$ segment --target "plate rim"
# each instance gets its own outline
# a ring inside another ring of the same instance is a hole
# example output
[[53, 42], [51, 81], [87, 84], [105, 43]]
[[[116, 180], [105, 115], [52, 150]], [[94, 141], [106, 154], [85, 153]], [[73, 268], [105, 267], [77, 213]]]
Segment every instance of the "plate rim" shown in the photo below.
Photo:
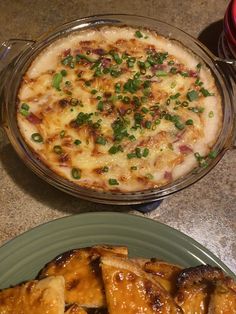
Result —
[[[23, 239], [32, 233], [33, 234], [37, 234], [38, 230], [50, 227], [50, 225], [60, 225], [61, 221], [71, 221], [75, 222], [79, 218], [85, 219], [91, 217], [93, 218], [98, 217], [106, 217], [106, 218], [114, 216], [125, 217], [134, 221], [138, 221], [153, 225], [157, 227], [156, 229], [160, 228], [166, 230], [169, 234], [174, 235], [179, 239], [184, 242], [189, 244], [192, 248], [196, 249], [204, 255], [209, 259], [210, 259], [228, 275], [236, 280], [236, 276], [230, 268], [213, 253], [210, 250], [194, 239], [181, 231], [174, 228], [164, 223], [158, 221], [151, 218], [137, 215], [130, 213], [117, 212], [107, 211], [100, 211], [96, 212], [85, 212], [57, 218], [38, 225], [28, 230], [27, 230], [13, 238], [4, 243], [0, 247], [0, 254], [3, 259], [1, 257], [0, 266], [4, 259], [8, 257], [7, 251], [9, 251], [14, 244], [19, 245], [22, 239]], [[114, 223], [112, 222], [113, 225], [117, 225], [115, 217], [114, 219]], [[102, 224], [99, 221], [98, 224]], [[86, 224], [90, 224], [86, 222]]]

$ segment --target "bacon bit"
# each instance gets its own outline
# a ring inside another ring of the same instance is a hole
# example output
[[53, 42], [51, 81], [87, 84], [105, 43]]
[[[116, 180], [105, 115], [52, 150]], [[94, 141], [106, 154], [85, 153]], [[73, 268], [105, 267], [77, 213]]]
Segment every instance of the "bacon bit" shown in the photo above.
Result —
[[36, 114], [30, 113], [27, 117], [26, 119], [33, 124], [40, 124], [42, 121], [43, 120], [35, 115]]
[[77, 74], [78, 77], [81, 77], [83, 75], [84, 71], [79, 71]]
[[93, 173], [94, 172], [97, 174], [103, 174], [103, 168], [101, 167], [102, 168], [97, 168], [93, 169]]
[[183, 144], [184, 145], [180, 145], [179, 148], [180, 152], [184, 154], [187, 154], [193, 152], [192, 148], [188, 146]]
[[172, 173], [168, 171], [165, 171], [164, 175], [164, 179], [166, 179], [168, 181], [172, 181], [173, 180]]
[[108, 68], [110, 66], [111, 60], [110, 58], [102, 58], [101, 61], [101, 63], [104, 68]]
[[175, 143], [182, 139], [183, 136], [186, 131], [187, 130], [182, 130], [184, 131], [180, 132], [176, 135], [176, 140], [172, 143]]
[[66, 99], [60, 99], [59, 102], [58, 102], [61, 107], [64, 108], [68, 105], [69, 101]]
[[189, 72], [189, 76], [192, 77], [198, 77], [198, 73], [196, 71], [190, 70]]
[[79, 127], [75, 120], [72, 120], [69, 124], [70, 127], [74, 128], [78, 128]]
[[154, 75], [158, 70], [163, 70], [167, 69], [167, 66], [163, 64], [156, 64], [151, 67], [151, 71]]
[[101, 56], [105, 54], [106, 53], [104, 49], [100, 48], [96, 48], [98, 49], [93, 49], [92, 51], [93, 53], [98, 55]]
[[66, 153], [62, 154], [59, 156], [59, 162], [64, 163], [68, 162], [69, 160], [70, 159], [68, 154]]
[[67, 49], [63, 52], [63, 56], [66, 57], [71, 54], [71, 49], [69, 49], [71, 48]]

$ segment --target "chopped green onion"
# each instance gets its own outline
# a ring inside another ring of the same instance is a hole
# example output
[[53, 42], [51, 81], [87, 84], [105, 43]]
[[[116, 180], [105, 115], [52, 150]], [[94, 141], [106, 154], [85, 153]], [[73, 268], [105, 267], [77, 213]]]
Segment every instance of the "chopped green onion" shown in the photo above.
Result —
[[146, 121], [145, 124], [145, 128], [150, 129], [151, 129], [151, 121]]
[[159, 119], [157, 119], [154, 121], [155, 125], [159, 125], [161, 122], [161, 120]]
[[67, 75], [67, 71], [64, 69], [62, 70], [60, 71], [62, 72], [60, 72], [63, 77]]
[[60, 145], [56, 145], [53, 147], [53, 151], [57, 154], [61, 154], [62, 152], [62, 147]]
[[195, 82], [195, 85], [198, 86], [202, 86], [203, 85], [203, 81], [202, 83], [198, 77]]
[[84, 84], [89, 87], [90, 85], [91, 87], [91, 81], [85, 81]]
[[114, 60], [117, 64], [121, 64], [122, 62], [122, 58], [120, 58], [118, 53], [113, 51], [110, 52], [110, 53], [112, 56]]
[[136, 153], [128, 153], [127, 156], [128, 159], [136, 158]]
[[43, 142], [43, 140], [42, 136], [38, 133], [34, 133], [31, 135], [31, 139], [35, 142], [39, 143]]
[[192, 119], [188, 119], [185, 123], [187, 125], [193, 125], [193, 120]]
[[65, 130], [62, 130], [60, 133], [60, 137], [63, 138], [65, 135]]
[[134, 65], [136, 60], [137, 59], [133, 57], [129, 57], [126, 61], [127, 66], [130, 68], [134, 67]]
[[138, 29], [135, 33], [135, 37], [140, 38], [144, 37], [143, 36], [143, 35]]
[[167, 72], [159, 70], [157, 71], [156, 71], [155, 75], [158, 77], [163, 77], [167, 76]]
[[91, 91], [91, 95], [92, 93], [93, 95], [97, 93], [98, 91], [96, 89], [92, 89]]
[[208, 155], [209, 158], [214, 159], [217, 157], [218, 153], [215, 149], [214, 151], [211, 151]]
[[97, 105], [97, 109], [100, 111], [103, 111], [104, 105], [103, 101], [99, 101]]
[[100, 136], [96, 138], [96, 143], [102, 145], [106, 145], [107, 141], [106, 138], [102, 137], [104, 136]]
[[122, 100], [123, 103], [128, 104], [130, 103], [130, 97], [126, 96], [124, 96]]
[[30, 107], [29, 106], [28, 104], [24, 103], [22, 103], [21, 108], [27, 111], [28, 111]]
[[144, 148], [142, 155], [143, 157], [147, 157], [149, 153], [149, 149], [148, 148]]
[[115, 92], [117, 93], [121, 93], [121, 83], [116, 83], [115, 86]]
[[80, 179], [81, 177], [81, 170], [77, 168], [72, 168], [71, 173], [72, 177], [75, 179]]
[[177, 68], [176, 67], [172, 67], [170, 70], [170, 73], [175, 74], [177, 73]]
[[200, 64], [199, 62], [196, 66], [196, 68], [199, 72], [202, 66], [201, 62]]
[[188, 72], [180, 72], [180, 75], [184, 77], [188, 77], [189, 76]]
[[137, 166], [131, 166], [130, 169], [133, 170], [137, 170], [138, 169]]
[[180, 130], [183, 130], [185, 127], [185, 125], [179, 121], [176, 121], [175, 123], [175, 127]]
[[141, 158], [142, 157], [141, 148], [137, 147], [135, 149], [136, 156], [137, 158]]
[[67, 65], [71, 68], [74, 68], [75, 64], [74, 65], [74, 60], [72, 55], [70, 55], [68, 56], [61, 61], [61, 62], [63, 65]]
[[198, 99], [198, 93], [194, 90], [192, 90], [188, 92], [186, 96], [187, 96], [188, 100], [192, 102], [193, 101]]
[[91, 63], [93, 63], [97, 61], [97, 60], [87, 56], [88, 55], [81, 54], [77, 54], [76, 57], [76, 61], [78, 62], [82, 59], [83, 59]]
[[61, 73], [58, 73], [54, 74], [54, 75], [52, 79], [52, 86], [59, 91], [61, 90], [60, 88], [60, 84], [61, 84], [63, 79], [63, 75]]
[[150, 173], [148, 173], [144, 176], [149, 179], [150, 179], [150, 180], [154, 178], [154, 176]]
[[18, 111], [22, 114], [20, 115], [26, 116], [26, 117], [30, 114], [28, 110], [22, 108]]
[[213, 96], [214, 96], [214, 93], [211, 93], [206, 89], [202, 87], [200, 90], [200, 91], [204, 97]]
[[143, 107], [142, 106], [141, 111], [146, 114], [147, 113], [149, 112], [149, 109], [145, 107]]
[[209, 118], [213, 118], [214, 116], [214, 112], [212, 111], [210, 111], [208, 115]]
[[115, 77], [119, 77], [121, 75], [121, 71], [120, 71], [113, 69], [110, 71], [111, 76]]
[[115, 154], [121, 151], [123, 151], [122, 146], [120, 145], [116, 146], [111, 146], [109, 150], [108, 149], [109, 154]]
[[74, 142], [75, 145], [80, 145], [82, 142], [78, 139], [77, 138]]
[[110, 178], [108, 181], [109, 185], [119, 185], [118, 181], [116, 179]]
[[172, 95], [171, 94], [170, 99], [173, 99], [171, 100], [176, 99], [180, 96], [180, 93], [176, 93], [178, 94]]
[[101, 170], [104, 174], [105, 173], [109, 171], [109, 167], [108, 166], [104, 166]]
[[70, 103], [71, 106], [75, 106], [78, 105], [79, 101], [79, 100], [75, 98], [71, 98]]
[[136, 139], [137, 138], [133, 135], [131, 135], [127, 138], [131, 141], [135, 141]]

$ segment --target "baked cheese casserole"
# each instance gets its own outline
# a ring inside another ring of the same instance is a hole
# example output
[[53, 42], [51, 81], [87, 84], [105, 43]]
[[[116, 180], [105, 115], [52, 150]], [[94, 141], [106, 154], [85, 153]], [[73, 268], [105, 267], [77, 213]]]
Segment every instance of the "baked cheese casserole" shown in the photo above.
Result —
[[161, 187], [185, 175], [197, 166], [206, 167], [208, 159], [215, 158], [217, 152], [212, 149], [219, 135], [222, 124], [222, 114], [221, 99], [211, 72], [195, 55], [176, 41], [165, 38], [148, 29], [136, 29], [131, 27], [105, 26], [100, 28], [96, 28], [79, 31], [56, 41], [41, 52], [29, 67], [22, 80], [18, 95], [17, 112], [18, 125], [23, 138], [44, 164], [60, 176], [83, 187], [106, 191], [131, 192]]

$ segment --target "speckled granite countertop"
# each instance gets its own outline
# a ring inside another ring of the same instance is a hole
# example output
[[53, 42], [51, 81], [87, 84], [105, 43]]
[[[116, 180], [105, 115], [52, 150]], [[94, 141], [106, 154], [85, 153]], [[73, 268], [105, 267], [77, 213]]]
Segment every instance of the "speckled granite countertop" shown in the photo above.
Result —
[[[0, 0], [0, 42], [10, 38], [20, 38], [35, 39], [38, 35], [59, 24], [80, 17], [102, 13], [126, 13], [143, 15], [160, 19], [181, 28], [195, 37], [199, 37], [214, 50], [221, 27], [221, 20], [224, 14], [228, 1], [224, 0], [187, 0], [183, 1], [161, 0], [118, 1], [74, 0], [67, 1], [59, 0], [33, 0]], [[236, 151], [228, 151], [224, 157], [211, 173], [194, 185], [170, 197], [162, 202], [161, 206], [145, 216], [167, 224], [187, 234], [215, 253], [232, 271], [236, 272]], [[46, 184], [27, 169], [23, 163], [17, 156], [4, 134], [0, 133], [0, 244], [35, 226], [60, 217], [90, 211], [128, 211], [134, 214], [142, 215], [130, 208], [100, 205], [77, 199], [65, 194]]]

